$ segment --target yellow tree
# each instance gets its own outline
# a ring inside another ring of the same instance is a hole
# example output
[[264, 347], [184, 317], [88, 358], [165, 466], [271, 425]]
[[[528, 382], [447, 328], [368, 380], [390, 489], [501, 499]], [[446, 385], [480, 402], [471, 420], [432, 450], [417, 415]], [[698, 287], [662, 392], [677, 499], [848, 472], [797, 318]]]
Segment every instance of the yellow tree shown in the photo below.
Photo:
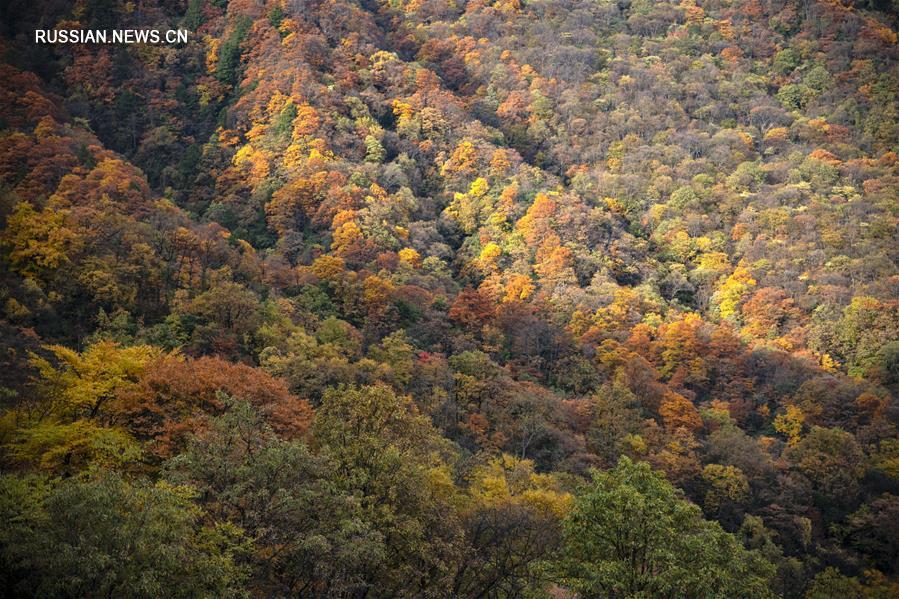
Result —
[[713, 296], [712, 301], [717, 306], [720, 317], [726, 320], [731, 320], [737, 317], [740, 304], [751, 288], [756, 285], [756, 281], [752, 277], [750, 272], [744, 267], [738, 266], [731, 275], [726, 278]]
[[41, 375], [38, 383], [43, 399], [27, 404], [4, 419], [5, 436], [11, 439], [8, 448], [13, 458], [20, 462], [33, 463], [48, 470], [65, 471], [95, 463], [110, 465], [136, 460], [141, 453], [135, 441], [123, 430], [114, 425], [108, 406], [117, 396], [135, 385], [149, 363], [163, 355], [163, 350], [150, 346], [120, 347], [112, 341], [100, 341], [80, 353], [62, 346], [47, 346], [55, 358], [56, 366], [45, 358], [33, 354], [31, 361]]

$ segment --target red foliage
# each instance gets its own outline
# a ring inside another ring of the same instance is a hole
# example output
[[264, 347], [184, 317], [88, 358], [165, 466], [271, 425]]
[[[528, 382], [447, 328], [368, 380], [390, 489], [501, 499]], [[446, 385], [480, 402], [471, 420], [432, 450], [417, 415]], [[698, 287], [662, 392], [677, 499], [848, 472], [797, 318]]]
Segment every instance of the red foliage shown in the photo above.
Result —
[[225, 407], [218, 391], [253, 404], [263, 415], [277, 433], [288, 438], [304, 437], [309, 428], [313, 415], [311, 405], [291, 394], [284, 382], [272, 377], [260, 369], [211, 357], [205, 357], [194, 360], [169, 355], [148, 368], [136, 387], [118, 400], [115, 410], [120, 421], [140, 439], [152, 441], [150, 448], [153, 453], [162, 458], [174, 455], [181, 449], [189, 435], [204, 427], [205, 417], [221, 413]]

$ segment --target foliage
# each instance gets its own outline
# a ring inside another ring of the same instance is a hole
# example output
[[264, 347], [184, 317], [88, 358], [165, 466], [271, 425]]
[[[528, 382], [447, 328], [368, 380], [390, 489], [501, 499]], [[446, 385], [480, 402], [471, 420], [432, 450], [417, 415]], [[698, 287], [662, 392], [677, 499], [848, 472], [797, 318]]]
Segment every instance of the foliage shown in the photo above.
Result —
[[587, 596], [629, 597], [663, 595], [677, 597], [704, 596], [709, 597], [768, 596], [767, 584], [773, 569], [762, 557], [744, 549], [739, 542], [716, 524], [703, 519], [697, 507], [679, 496], [674, 487], [645, 464], [634, 463], [624, 456], [612, 471], [594, 474], [591, 487], [576, 499], [574, 508], [565, 521], [563, 546], [558, 561], [550, 565], [550, 570], [563, 585]]
[[241, 530], [230, 524], [212, 527], [202, 525], [202, 512], [192, 502], [193, 492], [188, 488], [143, 481], [129, 482], [116, 473], [100, 472], [60, 481], [33, 476], [4, 475], [0, 484], [0, 500], [6, 525], [0, 538], [5, 572], [5, 586], [13, 592], [31, 596], [103, 596], [123, 594], [138, 597], [155, 597], [162, 594], [187, 597], [200, 595], [241, 596], [246, 572], [236, 561], [245, 549], [246, 541]]
[[[409, 596], [690, 595], [740, 594], [893, 596], [897, 576], [891, 520], [899, 490], [899, 344], [896, 251], [899, 174], [899, 21], [889, 2], [500, 0], [488, 2], [219, 0], [5, 3], [0, 41], [0, 465], [19, 497], [9, 505], [32, 518], [3, 549], [18, 594], [91, 594], [74, 577], [110, 594], [151, 594], [150, 587], [118, 590], [101, 581], [148, 581], [197, 595]], [[112, 522], [136, 517], [137, 509], [114, 511], [104, 495], [157, 502], [145, 530], [163, 531], [169, 510], [185, 541], [156, 562], [91, 547], [46, 566], [61, 587], [23, 561], [62, 534], [49, 497], [92, 492]], [[190, 28], [190, 40], [177, 44], [32, 44], [34, 30]], [[658, 551], [645, 553], [660, 575], [652, 580], [620, 559], [613, 542], [633, 541], [623, 498], [648, 506]], [[226, 573], [210, 583], [208, 561]], [[607, 506], [588, 523], [592, 500]]]

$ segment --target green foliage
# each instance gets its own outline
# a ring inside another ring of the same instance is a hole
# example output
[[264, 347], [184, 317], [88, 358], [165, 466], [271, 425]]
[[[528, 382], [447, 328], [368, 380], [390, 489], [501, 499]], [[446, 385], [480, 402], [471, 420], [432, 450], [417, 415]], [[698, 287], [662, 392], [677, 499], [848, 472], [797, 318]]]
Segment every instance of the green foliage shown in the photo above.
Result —
[[814, 95], [814, 92], [804, 85], [798, 84], [788, 84], [781, 87], [777, 93], [777, 98], [786, 109], [791, 110], [802, 110], [810, 102]]
[[704, 504], [707, 510], [714, 513], [721, 509], [726, 503], [739, 503], [745, 500], [749, 492], [749, 486], [747, 478], [739, 468], [717, 464], [709, 464], [704, 467], [702, 477], [707, 486], [707, 490]]
[[297, 110], [296, 105], [292, 102], [286, 103], [286, 105], [277, 116], [273, 123], [273, 128], [276, 135], [281, 136], [288, 135], [291, 131], [294, 119], [297, 117]]
[[851, 434], [838, 428], [829, 429], [821, 427], [813, 427], [809, 434], [796, 444], [788, 449], [785, 455], [813, 484], [819, 505], [827, 509], [839, 508], [852, 503], [859, 490], [859, 480], [864, 472], [861, 449]]
[[755, 552], [745, 550], [735, 538], [722, 530], [717, 524], [703, 519], [698, 507], [680, 497], [674, 487], [645, 463], [634, 463], [624, 456], [612, 471], [593, 474], [592, 485], [576, 498], [574, 508], [565, 521], [563, 546], [558, 560], [550, 564], [549, 569], [561, 584], [586, 596], [621, 597], [661, 596], [684, 597], [761, 597], [771, 595], [767, 587], [774, 568]]
[[316, 415], [313, 431], [317, 442], [332, 455], [335, 462], [331, 475], [338, 487], [357, 497], [372, 529], [381, 533], [385, 545], [383, 556], [374, 570], [367, 573], [367, 580], [382, 593], [389, 595], [440, 584], [451, 572], [455, 547], [462, 538], [451, 509], [452, 486], [447, 479], [446, 466], [440, 456], [447, 448], [427, 419], [415, 413], [413, 404], [384, 385], [367, 387], [340, 387], [327, 391]]
[[202, 525], [201, 511], [191, 503], [193, 492], [189, 488], [138, 481], [129, 482], [117, 474], [99, 471], [88, 475], [57, 482], [40, 478], [5, 475], [0, 479], [0, 516], [7, 525], [0, 534], [0, 544], [8, 588], [24, 596], [47, 597], [86, 597], [119, 596], [146, 597], [245, 596], [242, 590], [246, 572], [236, 561], [245, 550], [246, 542], [240, 529], [230, 524], [211, 527]]
[[366, 573], [376, 570], [385, 552], [382, 535], [367, 519], [356, 497], [340, 488], [340, 482], [332, 476], [336, 465], [327, 454], [313, 455], [305, 445], [279, 439], [248, 403], [228, 400], [228, 410], [221, 416], [213, 419], [207, 432], [195, 438], [184, 452], [166, 465], [167, 479], [178, 485], [186, 484], [197, 490], [201, 505], [220, 526], [235, 522], [253, 541], [251, 563], [257, 592], [267, 594], [289, 594], [312, 588], [323, 595], [357, 592], [366, 588]]
[[184, 17], [184, 25], [193, 31], [195, 31], [202, 25], [204, 20], [202, 11], [205, 0], [189, 0], [187, 10]]
[[821, 93], [829, 89], [833, 83], [833, 79], [829, 72], [821, 65], [815, 65], [803, 78], [803, 84], [809, 88], [819, 93]]
[[223, 41], [219, 50], [215, 74], [216, 78], [223, 83], [229, 85], [235, 85], [238, 81], [240, 73], [241, 53], [241, 45], [246, 34], [250, 26], [250, 21], [245, 18], [241, 18], [233, 27], [228, 37]]
[[781, 74], [784, 75], [791, 73], [800, 63], [800, 58], [794, 50], [790, 48], [785, 48], [777, 53], [774, 58], [773, 66], [776, 71]]
[[382, 163], [386, 155], [386, 152], [379, 140], [375, 137], [371, 135], [367, 135], [364, 141], [366, 149], [366, 161], [377, 163]]
[[269, 14], [269, 21], [273, 27], [278, 28], [284, 18], [283, 10], [280, 4], [276, 4], [272, 9]]
[[842, 575], [836, 568], [831, 567], [826, 569], [817, 575], [805, 595], [805, 599], [829, 599], [833, 597], [844, 597], [848, 599], [861, 599], [864, 597], [862, 587], [856, 578]]
[[855, 297], [842, 311], [840, 315], [830, 315], [823, 309], [819, 311], [812, 342], [816, 349], [846, 363], [848, 372], [853, 375], [870, 377], [876, 380], [888, 381], [895, 376], [895, 362], [893, 346], [899, 338], [899, 327], [896, 323], [899, 312], [894, 306], [887, 306], [873, 297]]

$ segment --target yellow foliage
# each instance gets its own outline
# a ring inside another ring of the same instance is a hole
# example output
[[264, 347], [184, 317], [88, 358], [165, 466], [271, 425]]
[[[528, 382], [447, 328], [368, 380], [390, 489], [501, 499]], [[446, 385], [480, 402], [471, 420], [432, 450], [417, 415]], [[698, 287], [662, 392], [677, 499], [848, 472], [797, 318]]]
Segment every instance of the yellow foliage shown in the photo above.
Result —
[[366, 303], [377, 306], [382, 306], [386, 304], [395, 288], [391, 282], [381, 278], [376, 275], [371, 275], [364, 280], [363, 285], [363, 298]]
[[471, 195], [456, 192], [450, 204], [445, 208], [445, 214], [452, 218], [465, 233], [469, 234], [473, 232], [477, 229], [479, 222], [479, 215], [480, 211], [477, 203]]
[[280, 114], [286, 107], [292, 103], [292, 101], [290, 97], [282, 93], [278, 90], [276, 90], [269, 100], [266, 107], [266, 113], [269, 118], [273, 118]]
[[489, 189], [489, 185], [485, 179], [480, 177], [473, 181], [470, 187], [469, 191], [469, 195], [476, 197], [481, 197], [486, 194]]
[[324, 166], [324, 164], [334, 159], [334, 155], [329, 151], [324, 151], [313, 147], [310, 151], [308, 158], [308, 164], [320, 167]]
[[525, 214], [516, 224], [516, 229], [524, 236], [526, 241], [530, 244], [536, 243], [540, 238], [544, 236], [544, 227], [550, 223], [546, 222], [555, 215], [557, 208], [557, 203], [547, 194], [541, 192], [537, 194], [533, 202]]
[[354, 210], [349, 209], [345, 210], [341, 210], [337, 212], [332, 221], [332, 225], [331, 226], [332, 230], [337, 230], [345, 223], [355, 220], [357, 213], [358, 212]]
[[491, 157], [490, 166], [490, 171], [491, 175], [498, 176], [504, 175], [511, 166], [511, 164], [508, 151], [503, 149], [496, 149]]
[[624, 442], [630, 453], [636, 455], [645, 455], [648, 451], [648, 445], [641, 435], [628, 433], [624, 438]]
[[522, 460], [507, 454], [503, 454], [473, 472], [471, 486], [469, 492], [476, 506], [489, 507], [516, 504], [561, 518], [567, 514], [573, 497], [564, 491], [554, 475], [535, 473], [532, 460]]
[[268, 160], [264, 152], [257, 150], [250, 144], [246, 144], [236, 153], [232, 160], [234, 165], [239, 167], [248, 169], [253, 183], [257, 184], [267, 177], [270, 171]]
[[730, 265], [727, 254], [720, 252], [711, 252], [700, 255], [698, 269], [720, 275], [730, 269]]
[[764, 140], [768, 142], [780, 142], [786, 140], [789, 134], [789, 129], [782, 127], [774, 127], [767, 132], [764, 137]]
[[493, 263], [498, 259], [502, 252], [500, 246], [494, 242], [488, 242], [482, 249], [479, 256], [479, 260], [485, 263]]
[[240, 142], [240, 138], [238, 134], [233, 130], [229, 129], [222, 129], [220, 128], [217, 133], [218, 133], [218, 140], [220, 144], [227, 147], [231, 147], [236, 146]]
[[204, 37], [204, 41], [207, 45], [207, 49], [205, 59], [207, 73], [214, 74], [217, 67], [220, 39], [208, 35]]
[[415, 268], [420, 267], [422, 260], [419, 252], [412, 248], [407, 247], [402, 249], [398, 252], [398, 256], [401, 262]]
[[625, 208], [624, 204], [620, 201], [614, 198], [610, 197], [604, 197], [602, 200], [603, 203], [609, 211], [618, 214], [625, 214]]
[[92, 465], [114, 467], [140, 458], [140, 445], [126, 432], [117, 428], [104, 426], [101, 422], [109, 419], [108, 408], [125, 392], [136, 384], [150, 363], [164, 355], [162, 349], [144, 345], [122, 348], [112, 341], [100, 341], [79, 352], [60, 346], [45, 346], [55, 357], [54, 362], [32, 353], [30, 361], [40, 374], [39, 385], [44, 399], [38, 413], [25, 409], [11, 411], [0, 423], [0, 430], [10, 456], [14, 461], [31, 463], [43, 469], [64, 473]]
[[68, 423], [63, 423], [47, 420], [17, 431], [8, 447], [11, 459], [20, 463], [31, 463], [44, 470], [61, 472], [92, 466], [111, 468], [138, 460], [142, 453], [139, 445], [125, 430], [101, 426], [92, 421], [83, 419]]
[[99, 341], [81, 353], [61, 346], [47, 346], [59, 363], [58, 368], [42, 357], [32, 354], [31, 362], [38, 370], [47, 388], [47, 394], [56, 400], [59, 415], [72, 415], [82, 414], [95, 416], [103, 404], [137, 381], [149, 362], [162, 356], [164, 352], [156, 347], [145, 345], [122, 348], [112, 341]]
[[306, 102], [297, 106], [297, 113], [292, 124], [293, 129], [292, 134], [292, 139], [296, 141], [302, 138], [314, 134], [320, 125], [321, 121], [316, 110]]
[[697, 7], [694, 0], [683, 0], [680, 5], [680, 8], [684, 9], [686, 20], [688, 24], [698, 24], [702, 23], [705, 17], [705, 12], [701, 7]]
[[392, 104], [394, 115], [400, 119], [404, 119], [408, 120], [412, 118], [414, 110], [411, 104], [395, 99]]
[[724, 39], [729, 40], [733, 40], [736, 36], [732, 23], [729, 19], [726, 19], [718, 21], [718, 28], [721, 35]]
[[70, 261], [69, 254], [80, 246], [78, 238], [74, 232], [64, 225], [69, 211], [46, 208], [38, 212], [27, 201], [17, 204], [12, 214], [7, 217], [6, 228], [0, 235], [0, 245], [10, 248], [9, 258], [14, 270], [25, 275], [34, 275], [44, 270], [54, 270]]
[[805, 416], [800, 408], [794, 405], [789, 405], [784, 413], [779, 414], [774, 420], [773, 424], [776, 431], [788, 437], [788, 445], [795, 445], [800, 441], [803, 424], [805, 420]]
[[691, 431], [695, 431], [700, 429], [702, 425], [701, 417], [693, 404], [683, 396], [677, 393], [669, 391], [665, 395], [665, 399], [662, 403], [659, 409], [659, 414], [661, 415], [665, 425], [669, 430], [673, 431], [680, 428], [685, 428]]
[[315, 259], [311, 267], [313, 273], [318, 279], [327, 281], [337, 279], [341, 274], [345, 272], [346, 268], [344, 260], [338, 257], [329, 255], [322, 255]]
[[713, 302], [717, 304], [720, 316], [724, 319], [730, 319], [735, 317], [738, 313], [739, 304], [750, 288], [755, 286], [756, 282], [752, 277], [750, 272], [745, 268], [741, 266], [736, 268], [734, 272], [723, 282], [713, 297]]
[[370, 60], [372, 67], [380, 67], [387, 63], [398, 61], [397, 54], [383, 50], [379, 50], [370, 56]]
[[369, 201], [386, 202], [388, 198], [388, 194], [387, 191], [376, 183], [372, 183], [369, 189], [371, 196], [366, 198], [368, 202]]
[[255, 123], [251, 128], [245, 135], [246, 138], [252, 141], [262, 136], [266, 133], [267, 129], [267, 125], [260, 123]]
[[520, 0], [496, 0], [493, 4], [494, 8], [495, 8], [502, 12], [509, 14], [513, 13], [520, 12], [522, 8]]
[[349, 221], [344, 223], [333, 232], [332, 247], [337, 252], [347, 249], [356, 242], [361, 241], [363, 237], [361, 229], [354, 221]]
[[462, 141], [454, 150], [450, 158], [444, 164], [441, 168], [441, 175], [445, 176], [457, 173], [460, 174], [465, 174], [473, 172], [477, 155], [474, 145], [469, 141]]
[[827, 353], [825, 353], [820, 356], [819, 362], [822, 369], [828, 372], [833, 373], [838, 372], [840, 367], [839, 362]]
[[503, 300], [504, 302], [519, 301], [523, 301], [529, 298], [533, 293], [534, 289], [534, 285], [530, 277], [520, 274], [512, 274], [505, 286], [505, 294]]

